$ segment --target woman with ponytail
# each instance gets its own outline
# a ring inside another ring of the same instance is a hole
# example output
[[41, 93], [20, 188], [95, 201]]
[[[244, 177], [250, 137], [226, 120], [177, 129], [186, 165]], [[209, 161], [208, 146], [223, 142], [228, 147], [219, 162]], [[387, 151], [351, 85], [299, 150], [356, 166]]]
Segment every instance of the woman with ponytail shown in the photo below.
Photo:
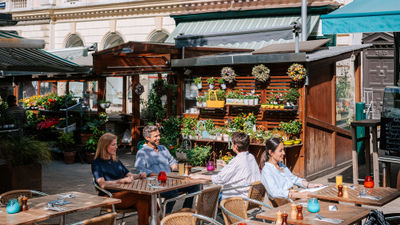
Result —
[[308, 182], [304, 179], [298, 177], [292, 174], [288, 168], [283, 164], [285, 153], [283, 144], [279, 138], [270, 138], [266, 143], [265, 157], [261, 161], [262, 166], [261, 180], [267, 191], [270, 199], [281, 198], [306, 198], [309, 192], [296, 192], [290, 189], [295, 185], [305, 188], [321, 187], [321, 184], [313, 184]]

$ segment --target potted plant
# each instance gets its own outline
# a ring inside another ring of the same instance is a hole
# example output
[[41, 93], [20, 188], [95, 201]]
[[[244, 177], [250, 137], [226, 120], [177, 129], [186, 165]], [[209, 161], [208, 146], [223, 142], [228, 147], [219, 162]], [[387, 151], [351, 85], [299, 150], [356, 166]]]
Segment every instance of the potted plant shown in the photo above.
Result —
[[225, 80], [223, 78], [219, 78], [217, 81], [220, 85], [221, 89], [225, 90], [226, 88]]
[[216, 92], [218, 102], [219, 101], [225, 101], [225, 91], [221, 89], [217, 89]]
[[191, 149], [186, 151], [187, 159], [189, 163], [193, 166], [204, 166], [206, 161], [209, 157], [209, 153], [210, 153], [212, 147], [210, 146], [203, 146], [197, 145], [197, 146]]
[[215, 85], [215, 80], [212, 76], [211, 78], [209, 78], [206, 80], [209, 85], [209, 89], [214, 89]]
[[104, 133], [104, 131], [100, 130], [96, 127], [92, 127], [91, 130], [93, 134], [93, 136], [89, 138], [87, 142], [85, 144], [85, 149], [86, 149], [85, 153], [86, 161], [87, 163], [91, 163], [93, 161], [97, 147], [98, 141], [100, 138]]
[[221, 76], [225, 81], [225, 82], [230, 84], [234, 82], [236, 77], [236, 74], [234, 70], [230, 67], [223, 67], [221, 70]]
[[294, 88], [291, 88], [286, 94], [284, 98], [287, 103], [289, 103], [289, 105], [293, 107], [297, 106], [298, 99], [300, 96], [300, 92], [299, 94], [298, 89]]
[[264, 83], [269, 80], [270, 76], [270, 69], [264, 65], [262, 64], [255, 66], [252, 69], [252, 74], [257, 82]]
[[99, 106], [103, 109], [106, 109], [110, 107], [111, 105], [111, 101], [101, 100], [100, 100], [97, 102]]
[[47, 143], [39, 141], [31, 137], [25, 136], [18, 137], [2, 137], [0, 152], [1, 157], [6, 163], [0, 166], [0, 193], [2, 193], [10, 190], [21, 189], [28, 189], [41, 190], [42, 178], [42, 163], [47, 163], [51, 161], [51, 155]]
[[203, 100], [204, 102], [203, 96], [197, 96], [196, 99], [197, 103], [196, 101], [196, 106], [198, 107], [202, 107], [203, 105]]
[[73, 146], [74, 148], [75, 141], [73, 136], [73, 132], [66, 132], [68, 133], [61, 132], [59, 137], [58, 138], [58, 146], [64, 153], [64, 161], [66, 164], [70, 164], [74, 163], [75, 159], [76, 151], [74, 151]]
[[193, 81], [197, 87], [198, 89], [202, 89], [202, 78], [201, 77], [197, 77], [193, 79]]
[[[281, 122], [280, 124], [280, 128], [285, 134], [284, 140], [288, 141], [295, 138], [299, 136], [302, 131], [302, 124], [301, 122], [297, 120], [292, 120], [294, 121], [286, 122]], [[292, 143], [293, 145], [293, 140], [292, 140], [291, 145]], [[291, 143], [287, 142], [287, 144], [289, 144]]]

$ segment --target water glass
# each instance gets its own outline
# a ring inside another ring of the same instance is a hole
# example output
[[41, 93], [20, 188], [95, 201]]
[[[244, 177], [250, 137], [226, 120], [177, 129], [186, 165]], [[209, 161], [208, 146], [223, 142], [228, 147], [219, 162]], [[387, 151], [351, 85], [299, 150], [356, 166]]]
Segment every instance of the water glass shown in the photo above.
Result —
[[185, 164], [183, 163], [179, 163], [178, 165], [178, 169], [179, 175], [182, 175], [180, 176], [184, 175], [185, 171]]
[[320, 206], [317, 198], [310, 198], [308, 202], [307, 207], [308, 211], [312, 213], [316, 213], [320, 211]]

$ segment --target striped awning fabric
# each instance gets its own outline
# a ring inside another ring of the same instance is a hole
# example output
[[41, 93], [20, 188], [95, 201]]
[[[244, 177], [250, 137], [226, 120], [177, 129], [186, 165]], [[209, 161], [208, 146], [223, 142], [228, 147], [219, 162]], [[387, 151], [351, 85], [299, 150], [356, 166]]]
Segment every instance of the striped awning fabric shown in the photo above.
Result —
[[[36, 42], [41, 40], [33, 40], [29, 42], [30, 39], [24, 39], [12, 32], [6, 31], [0, 31], [0, 70], [13, 71], [24, 71], [47, 72], [88, 72], [89, 68], [77, 64], [61, 58], [46, 51], [38, 48], [38, 46]], [[10, 42], [10, 46], [6, 44]]]

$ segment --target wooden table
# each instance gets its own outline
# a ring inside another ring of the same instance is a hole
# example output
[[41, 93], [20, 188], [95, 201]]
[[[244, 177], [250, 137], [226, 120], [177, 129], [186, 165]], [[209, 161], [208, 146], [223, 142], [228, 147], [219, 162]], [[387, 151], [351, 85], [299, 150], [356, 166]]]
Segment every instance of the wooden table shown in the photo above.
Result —
[[24, 211], [14, 214], [8, 214], [5, 207], [0, 209], [0, 224], [15, 225], [30, 224], [46, 220], [53, 217], [61, 216], [61, 224], [65, 223], [65, 215], [75, 212], [82, 211], [114, 204], [120, 203], [121, 200], [112, 198], [102, 197], [95, 195], [77, 192], [68, 192], [68, 194], [73, 194], [76, 196], [73, 198], [67, 198], [64, 200], [72, 202], [72, 203], [61, 206], [67, 209], [61, 212], [49, 210], [44, 209], [47, 205], [49, 201], [53, 201], [60, 197], [58, 194], [50, 195], [36, 198], [32, 198], [28, 200], [28, 210]]
[[[328, 218], [332, 218], [345, 220], [340, 224], [352, 224], [362, 220], [368, 216], [370, 209], [359, 207], [327, 202], [319, 201], [320, 206], [320, 210], [318, 213], [322, 216]], [[276, 212], [280, 211], [288, 214], [287, 222], [290, 224], [297, 224], [306, 225], [311, 224], [315, 225], [319, 224], [324, 225], [333, 224], [331, 223], [324, 222], [316, 219], [316, 213], [312, 213], [308, 212], [307, 208], [303, 206], [303, 220], [298, 220], [291, 218], [291, 203], [289, 203], [256, 215], [256, 218], [263, 219], [271, 221], [276, 221]], [[329, 211], [329, 205], [335, 205], [338, 210], [336, 211]], [[300, 200], [295, 202], [296, 203], [306, 204], [307, 202], [304, 200]]]
[[[124, 191], [130, 191], [134, 193], [146, 195], [150, 195], [152, 203], [151, 206], [151, 224], [156, 225], [157, 223], [156, 217], [157, 213], [157, 195], [166, 192], [183, 188], [196, 185], [201, 185], [210, 182], [205, 180], [200, 179], [196, 179], [196, 180], [183, 177], [181, 178], [169, 177], [165, 183], [158, 185], [157, 177], [148, 177], [150, 178], [134, 180], [132, 183], [107, 185], [104, 188], [108, 189]], [[148, 186], [151, 185], [159, 186], [160, 188]]]
[[[355, 121], [351, 123], [352, 143], [352, 154], [353, 176], [353, 183], [358, 185], [358, 180], [359, 176], [358, 171], [358, 163], [357, 146], [357, 142], [361, 140], [365, 140], [365, 154], [366, 158], [365, 159], [366, 163], [367, 175], [369, 175], [371, 166], [370, 165], [370, 152], [371, 154], [370, 145], [370, 127], [372, 134], [372, 154], [373, 158], [372, 161], [373, 173], [373, 177], [375, 185], [379, 186], [379, 171], [378, 152], [377, 127], [380, 126], [380, 120], [374, 120], [370, 119], [366, 120]], [[365, 137], [357, 139], [356, 132], [356, 127], [365, 127]]]
[[237, 225], [241, 223], [243, 223], [247, 225], [268, 225], [272, 223], [266, 223], [257, 221], [249, 220], [245, 220], [238, 222], [231, 225]]
[[349, 198], [338, 197], [337, 194], [338, 192], [335, 184], [332, 184], [327, 187], [319, 191], [310, 193], [308, 197], [317, 198], [321, 200], [348, 202], [356, 204], [361, 205], [382, 206], [395, 199], [400, 196], [400, 192], [396, 189], [391, 188], [387, 187], [376, 187], [368, 189], [368, 195], [379, 197], [383, 198], [379, 200], [375, 200], [364, 198], [358, 197], [360, 190], [364, 186], [360, 185], [354, 185], [355, 189], [348, 188]]

